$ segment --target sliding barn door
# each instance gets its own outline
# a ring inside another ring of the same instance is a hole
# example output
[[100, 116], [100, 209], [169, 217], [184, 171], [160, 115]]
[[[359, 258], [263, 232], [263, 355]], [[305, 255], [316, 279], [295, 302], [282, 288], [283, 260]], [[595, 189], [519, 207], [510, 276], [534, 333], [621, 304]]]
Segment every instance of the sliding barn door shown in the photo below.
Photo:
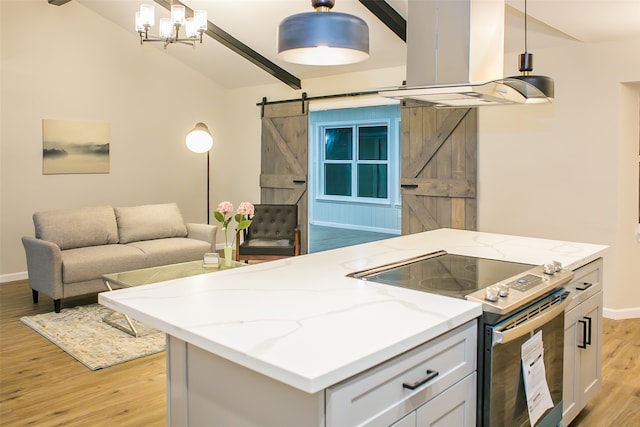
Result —
[[308, 165], [308, 102], [297, 101], [263, 106], [261, 168], [260, 180], [261, 192], [261, 204], [298, 204], [298, 210], [301, 239], [301, 253], [307, 253], [308, 229], [308, 198], [307, 187]]
[[401, 108], [402, 152], [401, 184], [402, 204], [402, 234], [410, 234], [445, 227], [450, 228], [475, 230], [477, 226], [476, 184], [477, 164], [477, 110], [467, 108], [443, 109], [408, 104]]

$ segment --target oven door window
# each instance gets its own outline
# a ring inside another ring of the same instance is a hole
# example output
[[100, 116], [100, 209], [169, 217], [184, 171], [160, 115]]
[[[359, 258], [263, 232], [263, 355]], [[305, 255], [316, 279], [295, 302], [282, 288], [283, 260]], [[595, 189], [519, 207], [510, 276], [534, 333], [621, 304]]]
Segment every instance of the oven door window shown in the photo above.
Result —
[[[489, 343], [488, 349], [489, 355], [485, 368], [485, 374], [484, 395], [489, 398], [485, 398], [484, 419], [484, 425], [499, 426], [530, 426], [525, 391], [521, 360], [521, 345], [541, 329], [544, 348], [544, 358], [546, 379], [554, 406], [539, 421], [535, 426], [556, 426], [561, 421], [562, 415], [563, 357], [564, 333], [564, 312], [556, 316], [541, 327], [531, 331], [506, 343]], [[491, 340], [493, 333], [494, 326], [486, 326], [485, 337]]]

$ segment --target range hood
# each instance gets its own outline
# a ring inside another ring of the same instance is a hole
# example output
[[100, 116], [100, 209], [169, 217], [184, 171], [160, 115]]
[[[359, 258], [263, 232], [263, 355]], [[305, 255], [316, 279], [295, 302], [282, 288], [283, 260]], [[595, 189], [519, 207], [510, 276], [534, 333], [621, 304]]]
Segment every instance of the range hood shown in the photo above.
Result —
[[[541, 102], [548, 102], [552, 100], [535, 86], [526, 81], [530, 76], [503, 77], [505, 1], [487, 0], [408, 0], [407, 38], [407, 77], [405, 85], [380, 91], [378, 95], [396, 99], [409, 99], [430, 103], [437, 107], [474, 107], [488, 105], [519, 104]], [[549, 81], [553, 85], [551, 80], [542, 76], [536, 76]]]

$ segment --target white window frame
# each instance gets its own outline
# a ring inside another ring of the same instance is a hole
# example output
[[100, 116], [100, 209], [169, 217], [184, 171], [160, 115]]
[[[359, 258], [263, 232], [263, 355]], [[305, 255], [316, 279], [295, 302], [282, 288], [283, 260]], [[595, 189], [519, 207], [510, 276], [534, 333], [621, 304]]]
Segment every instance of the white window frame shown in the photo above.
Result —
[[[393, 180], [392, 169], [393, 154], [391, 151], [390, 135], [391, 127], [391, 120], [372, 119], [370, 120], [353, 120], [342, 122], [323, 122], [317, 124], [317, 139], [320, 143], [318, 145], [319, 175], [316, 199], [321, 200], [391, 205], [391, 184]], [[357, 195], [358, 182], [357, 179], [357, 168], [358, 164], [385, 164], [387, 167], [387, 198], [359, 197]], [[386, 126], [387, 130], [387, 160], [358, 160], [358, 151], [359, 127]], [[341, 160], [335, 161], [326, 159], [325, 140], [325, 130], [335, 128], [353, 128], [352, 153], [352, 160], [348, 161]], [[324, 195], [325, 183], [325, 163], [342, 164], [348, 163], [352, 164], [351, 173], [352, 196]]]

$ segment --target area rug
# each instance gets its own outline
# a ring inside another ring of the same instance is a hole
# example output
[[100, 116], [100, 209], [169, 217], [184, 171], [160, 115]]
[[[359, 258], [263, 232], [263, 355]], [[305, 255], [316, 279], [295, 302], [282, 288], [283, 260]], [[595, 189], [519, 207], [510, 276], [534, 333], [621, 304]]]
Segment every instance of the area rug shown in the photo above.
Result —
[[93, 371], [163, 351], [166, 346], [165, 334], [138, 321], [133, 321], [139, 335], [137, 338], [102, 321], [106, 316], [113, 315], [111, 320], [121, 318], [123, 328], [126, 324], [124, 317], [99, 304], [93, 304], [64, 309], [59, 313], [54, 312], [25, 317], [19, 319]]

